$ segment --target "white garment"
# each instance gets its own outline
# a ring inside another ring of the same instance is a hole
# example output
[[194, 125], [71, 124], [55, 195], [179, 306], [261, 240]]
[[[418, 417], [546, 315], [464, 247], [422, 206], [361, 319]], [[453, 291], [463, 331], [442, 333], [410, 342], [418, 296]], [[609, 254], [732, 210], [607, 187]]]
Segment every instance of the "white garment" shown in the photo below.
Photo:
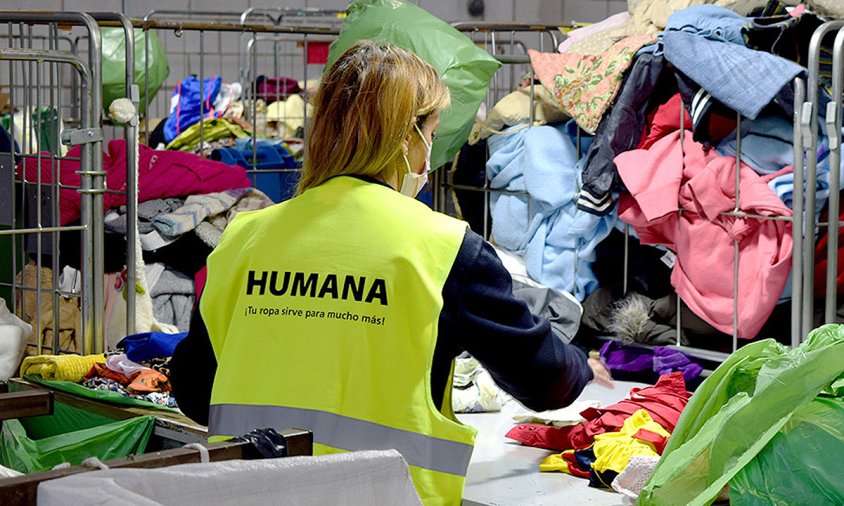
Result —
[[513, 420], [518, 423], [538, 423], [560, 427], [578, 424], [586, 420], [579, 414], [583, 411], [589, 408], [600, 408], [602, 404], [598, 401], [592, 400], [587, 400], [583, 401], [577, 401], [569, 406], [561, 409], [538, 412], [525, 409], [513, 415]]
[[[537, 288], [547, 288], [547, 286], [536, 281], [528, 275], [524, 258], [517, 254], [500, 247], [493, 245], [495, 251], [507, 271], [510, 273], [513, 280]], [[555, 292], [564, 296], [564, 297], [578, 306], [582, 315], [583, 309], [581, 304], [574, 295], [566, 291], [560, 290], [554, 290]]]
[[[23, 154], [33, 154], [38, 153], [39, 149], [38, 138], [35, 129], [35, 125], [32, 119], [32, 108], [26, 108], [26, 117], [22, 111], [17, 112], [12, 116], [12, 120], [14, 128], [14, 140]], [[26, 131], [24, 131], [24, 120], [26, 120]], [[24, 143], [24, 136], [26, 141]]]
[[162, 263], [154, 263], [150, 264], [145, 264], [145, 278], [146, 282], [145, 286], [152, 290], [157, 284], [161, 276], [166, 269], [166, 265]]
[[173, 243], [178, 239], [178, 237], [170, 238], [166, 238], [160, 234], [157, 230], [154, 230], [145, 234], [139, 234], [139, 236], [143, 250], [148, 251], [153, 251]]
[[225, 112], [230, 104], [240, 99], [243, 87], [238, 81], [233, 83], [221, 83], [220, 90], [213, 104], [213, 106], [216, 112], [221, 114]]
[[111, 370], [122, 374], [129, 378], [130, 378], [137, 372], [145, 370], [152, 370], [149, 368], [141, 365], [128, 359], [127, 354], [111, 355], [107, 358], [106, 363], [107, 368]]
[[68, 293], [81, 293], [82, 283], [82, 276], [81, 271], [67, 265], [65, 265], [59, 277], [59, 290]]
[[26, 348], [26, 344], [32, 334], [32, 326], [25, 322], [9, 311], [3, 298], [0, 298], [0, 380], [5, 381], [15, 375]]
[[611, 485], [613, 489], [635, 502], [646, 483], [653, 473], [661, 457], [647, 456], [634, 456], [629, 459], [627, 466], [616, 478]]
[[24, 474], [12, 469], [8, 468], [0, 465], [0, 478], [9, 478], [21, 476]]
[[117, 469], [87, 472], [43, 482], [38, 486], [36, 503], [40, 506], [114, 506], [135, 505], [214, 506], [218, 505], [259, 506], [278, 504], [303, 505], [418, 506], [421, 502], [411, 480], [409, 469], [403, 457], [396, 450], [354, 452], [316, 457], [299, 457], [246, 461], [235, 460], [200, 464], [188, 464], [156, 469]]
[[490, 375], [474, 357], [456, 359], [452, 392], [452, 409], [456, 413], [500, 412], [503, 403], [509, 396], [499, 388]]

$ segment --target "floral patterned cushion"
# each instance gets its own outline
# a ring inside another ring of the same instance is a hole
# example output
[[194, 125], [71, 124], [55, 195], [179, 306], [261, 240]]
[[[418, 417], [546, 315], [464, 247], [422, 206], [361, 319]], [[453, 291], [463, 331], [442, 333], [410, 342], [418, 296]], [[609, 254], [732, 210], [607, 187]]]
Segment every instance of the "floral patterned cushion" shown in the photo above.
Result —
[[638, 49], [656, 40], [653, 35], [639, 35], [625, 38], [613, 44], [609, 51], [593, 56], [589, 55], [542, 53], [529, 49], [529, 55], [536, 75], [544, 86], [556, 99], [562, 111], [574, 118], [582, 129], [591, 134], [595, 132], [605, 111], [612, 103], [618, 91], [624, 72], [630, 65]]

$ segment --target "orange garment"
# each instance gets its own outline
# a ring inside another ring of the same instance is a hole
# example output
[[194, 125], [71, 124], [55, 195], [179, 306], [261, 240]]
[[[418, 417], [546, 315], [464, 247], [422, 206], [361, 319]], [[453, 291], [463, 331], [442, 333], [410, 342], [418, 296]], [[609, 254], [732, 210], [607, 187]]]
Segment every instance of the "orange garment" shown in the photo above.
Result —
[[119, 372], [114, 371], [108, 368], [105, 364], [95, 363], [91, 369], [85, 377], [85, 379], [89, 379], [97, 377], [113, 380], [123, 385], [128, 385], [132, 381], [130, 378]]
[[163, 373], [150, 369], [144, 369], [133, 375], [131, 383], [127, 387], [127, 391], [132, 394], [144, 394], [154, 392], [166, 392], [170, 390], [169, 380]]

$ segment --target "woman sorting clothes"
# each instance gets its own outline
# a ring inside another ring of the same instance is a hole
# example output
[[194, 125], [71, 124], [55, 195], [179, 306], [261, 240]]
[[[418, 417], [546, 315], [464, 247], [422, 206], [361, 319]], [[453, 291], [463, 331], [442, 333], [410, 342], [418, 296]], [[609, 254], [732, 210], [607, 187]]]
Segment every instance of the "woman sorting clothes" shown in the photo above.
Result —
[[476, 431], [456, 421], [450, 405], [453, 360], [466, 350], [487, 368], [496, 382], [522, 404], [534, 410], [558, 409], [572, 403], [590, 380], [611, 385], [610, 375], [601, 364], [555, 336], [548, 321], [534, 315], [512, 295], [511, 278], [490, 245], [461, 221], [436, 212], [414, 199], [427, 180], [432, 142], [441, 111], [449, 105], [449, 91], [433, 68], [412, 53], [391, 45], [360, 41], [329, 67], [315, 100], [315, 115], [307, 134], [305, 159], [296, 197], [266, 209], [238, 214], [208, 259], [208, 279], [188, 332], [171, 361], [173, 391], [182, 410], [196, 421], [207, 424], [212, 441], [245, 434], [260, 427], [312, 429], [315, 454], [368, 449], [396, 449], [407, 459], [415, 485], [424, 504], [459, 504]]

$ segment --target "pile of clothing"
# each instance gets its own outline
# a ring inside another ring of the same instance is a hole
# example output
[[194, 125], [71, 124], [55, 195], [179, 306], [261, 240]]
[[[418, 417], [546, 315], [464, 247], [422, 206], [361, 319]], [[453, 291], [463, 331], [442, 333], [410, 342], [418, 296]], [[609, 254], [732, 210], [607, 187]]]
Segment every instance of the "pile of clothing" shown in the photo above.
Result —
[[691, 395], [687, 390], [682, 372], [674, 372], [661, 377], [654, 386], [632, 389], [627, 399], [606, 407], [588, 407], [579, 413], [583, 421], [565, 426], [528, 423], [521, 423], [509, 431], [505, 436], [526, 445], [563, 452], [551, 455], [540, 464], [540, 471], [559, 471], [590, 480], [590, 486], [610, 488], [618, 478], [624, 483], [627, 478], [621, 477], [632, 458], [652, 462], [655, 467]]
[[[617, 335], [616, 328], [629, 331], [625, 338], [648, 344], [660, 344], [663, 321], [655, 313], [678, 295], [684, 301], [680, 309], [694, 316], [682, 339], [709, 336], [712, 343], [735, 331], [741, 339], [755, 339], [780, 304], [790, 299], [792, 232], [793, 178], [793, 78], [805, 75], [812, 32], [825, 21], [829, 6], [820, 2], [792, 7], [775, 0], [733, 3], [713, 1], [674, 0], [670, 2], [631, 2], [629, 12], [569, 33], [558, 53], [528, 52], [539, 84], [528, 81], [477, 121], [469, 143], [486, 142], [490, 153], [484, 169], [491, 188], [509, 192], [491, 194], [492, 236], [497, 245], [524, 258], [528, 274], [543, 285], [571, 293], [598, 311], [586, 311], [592, 331]], [[623, 279], [621, 270], [602, 260], [602, 245], [616, 230], [628, 232], [641, 262], [630, 267], [632, 286], [623, 291], [607, 274]], [[818, 217], [828, 196], [831, 167], [824, 112], [830, 97], [830, 77], [822, 71], [818, 153], [818, 182], [815, 191]], [[738, 294], [733, 292], [734, 244], [739, 243]], [[633, 307], [641, 308], [642, 325], [617, 324], [618, 320], [628, 322]], [[626, 315], [619, 315], [615, 303], [632, 292], [645, 298], [625, 301]], [[736, 166], [737, 131], [741, 136], [741, 164]], [[735, 210], [769, 219], [744, 218], [729, 214]], [[733, 301], [738, 300], [737, 325], [733, 320]], [[593, 304], [588, 303], [590, 296], [606, 289]], [[665, 266], [651, 269], [655, 260]], [[527, 97], [534, 94], [533, 110]]]
[[244, 86], [240, 83], [224, 83], [218, 75], [201, 80], [194, 76], [188, 76], [178, 82], [173, 91], [168, 117], [158, 123], [146, 143], [161, 149], [187, 151], [228, 164], [259, 171], [254, 177], [252, 184], [277, 203], [292, 197], [301, 164], [305, 121], [313, 115], [313, 106], [300, 95], [308, 85], [287, 77], [269, 77], [261, 75], [254, 84], [254, 97], [242, 98]]
[[[160, 329], [171, 332], [187, 331], [195, 298], [194, 276], [205, 266], [205, 260], [218, 242], [225, 227], [240, 212], [264, 208], [274, 203], [264, 194], [254, 188], [243, 167], [222, 163], [185, 152], [153, 149], [139, 145], [138, 216], [142, 258], [139, 275], [144, 277], [145, 296], [152, 296], [152, 314], [147, 315], [138, 327], [139, 331]], [[125, 291], [127, 275], [125, 260], [127, 226], [125, 193], [109, 192], [104, 194], [106, 275], [105, 325], [109, 343], [114, 344], [125, 336]], [[81, 149], [77, 145], [68, 152], [69, 159], [55, 166], [60, 169], [55, 176], [63, 185], [59, 192], [60, 208], [60, 225], [72, 225], [80, 220], [80, 194], [72, 188], [80, 184], [78, 157]], [[110, 141], [103, 156], [103, 168], [106, 173], [106, 185], [110, 190], [126, 191], [126, 142], [119, 139]], [[60, 304], [62, 350], [79, 352], [79, 304], [77, 299], [62, 298]], [[37, 181], [39, 176], [44, 184], [51, 183], [54, 170], [50, 156], [41, 159], [27, 158], [18, 164], [18, 176], [25, 174], [29, 181]], [[82, 279], [71, 272], [80, 267], [79, 260], [71, 255], [73, 241], [80, 241], [77, 233], [61, 233], [63, 279]], [[46, 343], [52, 343], [52, 298], [42, 294], [42, 327], [36, 335]], [[19, 282], [25, 287], [37, 286], [38, 268], [28, 264], [19, 275]], [[34, 324], [37, 297], [28, 291], [17, 300], [26, 302], [25, 320]], [[42, 266], [40, 280], [48, 286], [52, 283], [52, 271]], [[42, 245], [42, 256], [53, 254], [50, 243]], [[34, 256], [36, 245], [32, 243], [26, 250]], [[68, 292], [79, 293], [71, 287]], [[154, 321], [164, 325], [150, 325]]]
[[21, 377], [29, 377], [36, 381], [45, 380], [51, 385], [61, 389], [62, 384], [49, 383], [54, 381], [76, 383], [94, 391], [114, 392], [123, 396], [170, 408], [177, 408], [175, 398], [171, 396], [171, 389], [169, 381], [169, 362], [176, 345], [185, 337], [186, 333], [170, 334], [152, 332], [128, 336], [119, 343], [116, 349], [105, 354], [89, 355], [43, 355], [24, 358], [20, 371]]

